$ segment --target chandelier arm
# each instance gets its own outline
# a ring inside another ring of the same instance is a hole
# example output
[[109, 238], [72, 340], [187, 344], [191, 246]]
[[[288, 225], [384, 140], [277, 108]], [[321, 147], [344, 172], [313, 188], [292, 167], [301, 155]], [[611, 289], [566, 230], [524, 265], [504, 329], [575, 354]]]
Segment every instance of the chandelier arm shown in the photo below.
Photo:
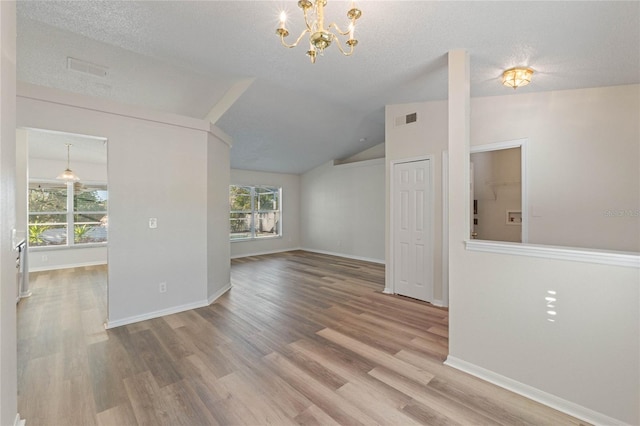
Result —
[[[327, 4], [327, 0], [298, 0], [298, 5], [302, 10], [306, 29], [302, 31], [295, 41], [289, 45], [284, 39], [290, 34], [285, 25], [286, 19], [286, 15], [281, 14], [280, 25], [276, 30], [276, 34], [278, 34], [282, 45], [287, 48], [292, 48], [298, 46], [304, 36], [308, 34], [310, 46], [306, 54], [311, 58], [311, 62], [315, 63], [318, 54], [322, 55], [325, 49], [334, 41], [339, 51], [345, 56], [350, 56], [354, 53], [355, 47], [359, 42], [354, 37], [355, 22], [361, 17], [362, 12], [353, 6], [348, 10], [347, 15], [349, 25], [347, 29], [343, 31], [337, 23], [332, 22], [326, 28], [324, 22], [324, 8]], [[344, 41], [339, 38], [346, 36]]]
[[293, 48], [297, 46], [305, 34], [310, 33], [310, 29], [305, 29], [300, 35], [293, 44], [287, 44], [284, 39], [284, 34], [280, 35], [281, 44], [286, 47], [289, 48]]
[[335, 28], [333, 29], [337, 30], [335, 31], [341, 35], [347, 35], [351, 32], [350, 31], [348, 28], [346, 31], [342, 31], [338, 25], [334, 22], [329, 25], [327, 29]]
[[333, 37], [340, 52], [345, 56], [351, 56], [354, 52], [354, 48], [355, 44], [349, 44], [350, 48], [350, 50], [349, 51], [345, 51], [340, 42], [340, 40], [339, 38], [334, 36], [335, 37]]
[[309, 16], [308, 9], [304, 8], [306, 9], [303, 9], [304, 21], [308, 32], [311, 33], [314, 31], [313, 27], [313, 23], [310, 23], [309, 20]]

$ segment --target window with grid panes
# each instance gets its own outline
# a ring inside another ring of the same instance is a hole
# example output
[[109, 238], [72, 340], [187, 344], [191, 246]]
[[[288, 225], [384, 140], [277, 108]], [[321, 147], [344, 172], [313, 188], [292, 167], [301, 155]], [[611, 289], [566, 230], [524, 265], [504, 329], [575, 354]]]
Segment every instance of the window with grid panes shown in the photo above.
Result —
[[268, 186], [230, 185], [229, 199], [230, 205], [230, 241], [276, 237], [281, 236], [281, 188]]

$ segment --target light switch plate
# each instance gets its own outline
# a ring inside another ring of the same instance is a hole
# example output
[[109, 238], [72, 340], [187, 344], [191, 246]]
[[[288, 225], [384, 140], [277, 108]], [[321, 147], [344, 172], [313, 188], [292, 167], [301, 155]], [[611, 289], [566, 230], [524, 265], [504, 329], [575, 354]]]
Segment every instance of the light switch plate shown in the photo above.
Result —
[[149, 228], [153, 229], [157, 228], [157, 218], [149, 218]]

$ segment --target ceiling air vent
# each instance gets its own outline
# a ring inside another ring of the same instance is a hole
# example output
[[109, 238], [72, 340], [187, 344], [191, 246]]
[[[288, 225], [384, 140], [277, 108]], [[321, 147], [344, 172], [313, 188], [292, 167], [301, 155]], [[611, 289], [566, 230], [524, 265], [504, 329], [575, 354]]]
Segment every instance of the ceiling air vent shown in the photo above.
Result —
[[396, 117], [395, 121], [395, 125], [396, 127], [412, 123], [417, 122], [417, 113], [413, 113], [402, 116], [400, 116]]
[[69, 57], [67, 59], [67, 66], [69, 70], [70, 70], [103, 78], [107, 76], [108, 72], [108, 68], [106, 67], [94, 64], [77, 59]]

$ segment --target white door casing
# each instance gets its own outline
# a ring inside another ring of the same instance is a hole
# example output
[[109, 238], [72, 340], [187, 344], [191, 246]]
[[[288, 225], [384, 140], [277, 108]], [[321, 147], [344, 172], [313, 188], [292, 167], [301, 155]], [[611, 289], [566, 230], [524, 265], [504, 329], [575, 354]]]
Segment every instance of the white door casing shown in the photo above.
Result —
[[392, 238], [393, 292], [402, 295], [429, 302], [433, 302], [433, 266], [432, 217], [433, 212], [431, 164], [429, 159], [394, 163], [392, 174]]
[[474, 166], [473, 162], [470, 162], [470, 172], [469, 176], [470, 182], [470, 191], [469, 195], [470, 201], [469, 207], [470, 205], [470, 234], [469, 239], [475, 239], [476, 235], [475, 236], [474, 210], [474, 193], [475, 189], [474, 184]]

